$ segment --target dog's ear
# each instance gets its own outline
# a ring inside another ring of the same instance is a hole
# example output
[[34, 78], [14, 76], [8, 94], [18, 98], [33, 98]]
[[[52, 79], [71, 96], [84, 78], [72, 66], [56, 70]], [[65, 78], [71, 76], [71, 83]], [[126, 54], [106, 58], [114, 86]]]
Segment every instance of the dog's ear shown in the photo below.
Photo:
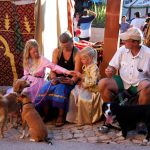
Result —
[[102, 106], [102, 112], [104, 112], [107, 108], [107, 104], [109, 103], [105, 102], [104, 102]]
[[30, 85], [31, 83], [25, 80], [22, 80], [20, 83], [20, 91], [22, 92], [24, 88], [29, 87], [30, 87]]
[[117, 108], [121, 106], [116, 102], [111, 103], [111, 106], [110, 107], [112, 111], [112, 112], [116, 113], [115, 112], [119, 109]]
[[18, 79], [14, 81], [13, 84], [13, 91], [19, 93], [20, 85], [18, 84], [18, 80], [20, 79]]
[[29, 97], [29, 93], [27, 92], [23, 92], [20, 94], [22, 98]]

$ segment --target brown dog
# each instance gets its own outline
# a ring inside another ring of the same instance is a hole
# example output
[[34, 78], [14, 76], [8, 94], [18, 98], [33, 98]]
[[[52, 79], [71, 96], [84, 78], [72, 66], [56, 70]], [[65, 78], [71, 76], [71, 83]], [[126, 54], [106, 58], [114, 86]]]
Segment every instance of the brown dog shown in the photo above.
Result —
[[4, 137], [3, 130], [4, 132], [4, 127], [7, 122], [7, 119], [9, 115], [10, 117], [10, 121], [12, 124], [13, 127], [12, 116], [12, 114], [15, 113], [17, 113], [17, 121], [16, 119], [17, 126], [15, 127], [18, 127], [18, 116], [20, 115], [18, 115], [21, 108], [21, 105], [17, 104], [16, 100], [17, 98], [17, 94], [15, 93], [9, 93], [11, 94], [7, 94], [3, 96], [4, 95], [0, 95], [0, 123], [2, 124], [0, 129], [1, 131], [1, 135], [2, 139]]
[[21, 108], [21, 104], [18, 104], [16, 100], [17, 100], [17, 95], [21, 93], [23, 90], [25, 88], [30, 86], [30, 83], [27, 83], [29, 82], [23, 79], [17, 79], [13, 84], [13, 91], [15, 92], [4, 95], [7, 105], [8, 109], [9, 116], [10, 122], [12, 126], [13, 127], [14, 127], [13, 122], [14, 114], [16, 117], [16, 124], [17, 126], [15, 127], [18, 127], [20, 112]]
[[29, 97], [25, 94], [21, 94], [18, 98], [18, 101], [21, 102], [22, 102], [22, 115], [21, 113], [22, 119], [22, 126], [23, 130], [22, 134], [20, 138], [24, 138], [25, 136], [25, 130], [27, 125], [29, 129], [30, 141], [38, 142], [41, 141], [45, 141], [50, 143], [49, 139], [48, 138], [48, 132], [46, 127], [40, 116], [36, 110], [35, 110], [34, 106], [31, 101]]
[[1, 94], [0, 97], [0, 121], [1, 125], [0, 132], [0, 137], [3, 138], [4, 136], [4, 127], [7, 121], [7, 117], [8, 113], [7, 104], [5, 103], [5, 99]]
[[[5, 109], [6, 109], [8, 114], [6, 115], [9, 117], [11, 125], [11, 127], [18, 127], [19, 119], [20, 112], [21, 108], [21, 104], [20, 104], [16, 102], [17, 98], [17, 93], [10, 93], [3, 96], [4, 99], [3, 100], [5, 103]], [[16, 120], [16, 126], [15, 126], [13, 121], [14, 117], [15, 114]]]
[[[20, 113], [21, 105], [17, 103], [17, 93], [14, 92], [12, 93], [6, 94], [3, 96], [4, 95], [0, 95], [0, 121], [1, 125], [0, 130], [0, 135], [3, 139], [4, 135], [4, 126], [6, 125], [8, 116], [9, 116], [10, 122], [13, 127], [14, 127], [13, 122], [13, 116], [15, 113], [16, 119], [16, 127], [18, 127], [18, 119], [20, 115]], [[15, 90], [15, 91], [19, 93], [20, 92], [24, 89], [22, 88], [28, 87], [29, 85], [29, 83], [26, 83], [28, 82], [22, 79], [18, 79], [14, 84], [13, 90], [14, 88]]]

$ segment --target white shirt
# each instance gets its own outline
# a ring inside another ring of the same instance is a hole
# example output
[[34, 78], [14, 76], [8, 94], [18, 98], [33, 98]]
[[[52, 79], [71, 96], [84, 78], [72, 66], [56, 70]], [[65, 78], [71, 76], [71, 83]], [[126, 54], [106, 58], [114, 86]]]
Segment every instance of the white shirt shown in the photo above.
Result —
[[142, 29], [143, 26], [144, 28], [145, 20], [146, 19], [140, 18], [136, 18], [132, 20], [130, 25], [132, 25], [132, 26], [137, 28]]
[[[109, 65], [115, 67], [113, 68], [119, 69], [119, 72], [123, 82], [125, 90], [126, 89], [128, 89], [131, 85], [135, 86], [139, 86], [138, 85], [141, 80], [148, 79], [150, 79], [150, 48], [146, 47], [147, 46], [142, 45], [140, 50], [138, 54], [135, 56], [132, 55], [131, 51], [123, 46], [119, 48], [113, 57], [109, 64]], [[138, 69], [142, 70], [142, 72], [138, 71]]]

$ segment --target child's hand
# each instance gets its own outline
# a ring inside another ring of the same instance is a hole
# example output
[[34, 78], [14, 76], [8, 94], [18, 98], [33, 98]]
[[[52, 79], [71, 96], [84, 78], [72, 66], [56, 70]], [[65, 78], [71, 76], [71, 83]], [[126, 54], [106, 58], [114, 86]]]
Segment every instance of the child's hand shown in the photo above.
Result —
[[67, 77], [63, 78], [61, 78], [60, 81], [60, 83], [71, 85], [74, 85], [74, 81], [71, 79]]
[[70, 71], [70, 75], [74, 76], [75, 77], [81, 78], [81, 73], [77, 71]]

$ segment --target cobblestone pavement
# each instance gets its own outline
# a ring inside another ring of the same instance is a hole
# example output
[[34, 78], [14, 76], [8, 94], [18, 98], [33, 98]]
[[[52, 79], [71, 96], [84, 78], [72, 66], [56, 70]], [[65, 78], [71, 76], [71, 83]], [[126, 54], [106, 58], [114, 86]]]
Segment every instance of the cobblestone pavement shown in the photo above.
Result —
[[56, 126], [52, 123], [48, 123], [47, 125], [49, 130], [49, 135], [53, 140], [70, 141], [78, 142], [95, 143], [105, 143], [110, 144], [108, 143], [117, 144], [127, 144], [146, 145], [150, 145], [150, 143], [145, 144], [144, 142], [143, 144], [143, 140], [145, 137], [145, 135], [138, 134], [136, 131], [132, 131], [128, 132], [127, 140], [126, 138], [124, 141], [123, 137], [118, 134], [120, 131], [112, 129], [107, 133], [103, 133], [99, 131], [98, 132], [98, 127], [102, 126], [103, 123], [102, 122], [98, 122], [98, 123], [92, 125], [78, 126], [74, 124], [71, 124], [67, 123], [62, 127], [54, 127]]
[[[138, 145], [147, 146], [145, 145], [150, 146], [150, 143], [145, 144], [144, 142], [143, 144], [143, 140], [145, 137], [145, 135], [141, 135], [136, 132], [137, 131], [132, 131], [128, 132], [128, 135], [126, 140], [124, 140], [119, 134], [118, 135], [119, 131], [112, 129], [107, 133], [103, 133], [98, 131], [98, 127], [102, 126], [103, 123], [101, 122], [96, 123], [92, 125], [76, 126], [78, 125], [74, 124], [66, 123], [64, 126], [60, 127], [55, 127], [54, 122], [50, 122], [46, 124], [48, 128], [49, 133], [49, 137], [51, 137], [53, 142], [73, 142], [90, 143], [94, 143], [113, 144], [118, 144], [125, 145], [123, 144], [131, 145], [135, 145], [140, 146]], [[3, 140], [7, 142], [11, 141], [14, 142], [18, 141], [25, 142], [29, 142], [29, 138], [24, 139], [20, 139], [19, 137], [21, 134], [21, 128], [17, 129], [19, 130], [13, 129], [9, 129], [6, 131], [5, 132], [5, 137]]]

